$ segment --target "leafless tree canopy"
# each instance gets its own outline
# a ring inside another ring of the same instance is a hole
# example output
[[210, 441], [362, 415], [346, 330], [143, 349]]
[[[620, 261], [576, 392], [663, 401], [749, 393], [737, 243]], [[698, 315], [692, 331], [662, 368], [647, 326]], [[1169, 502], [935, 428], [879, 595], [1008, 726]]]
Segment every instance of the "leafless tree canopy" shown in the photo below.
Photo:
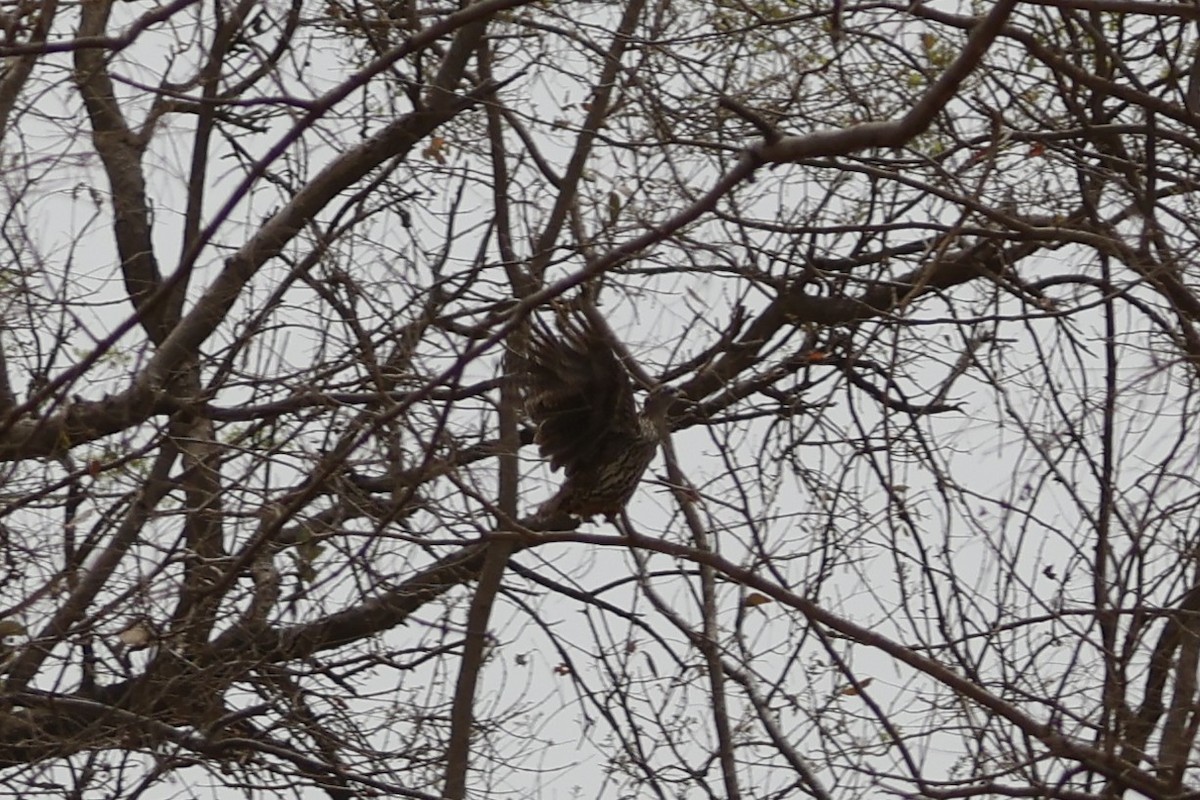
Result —
[[[1200, 5], [1132, 0], [847, 3], [842, 0], [340, 0], [0, 1], [0, 796], [16, 798], [926, 798], [1190, 798], [1200, 793], [1200, 226]], [[675, 386], [658, 453], [624, 512], [610, 521], [534, 516], [564, 480], [539, 455], [505, 340], [569, 307], [586, 316], [638, 394]]]

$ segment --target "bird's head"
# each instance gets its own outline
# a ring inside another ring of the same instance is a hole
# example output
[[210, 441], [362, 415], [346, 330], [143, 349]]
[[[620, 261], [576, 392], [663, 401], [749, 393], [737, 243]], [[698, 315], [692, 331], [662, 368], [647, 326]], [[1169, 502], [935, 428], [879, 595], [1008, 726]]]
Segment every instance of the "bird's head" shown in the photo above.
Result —
[[644, 403], [643, 412], [645, 416], [657, 422], [662, 422], [668, 417], [671, 410], [679, 402], [684, 399], [684, 394], [680, 389], [664, 385], [660, 385], [651, 390]]

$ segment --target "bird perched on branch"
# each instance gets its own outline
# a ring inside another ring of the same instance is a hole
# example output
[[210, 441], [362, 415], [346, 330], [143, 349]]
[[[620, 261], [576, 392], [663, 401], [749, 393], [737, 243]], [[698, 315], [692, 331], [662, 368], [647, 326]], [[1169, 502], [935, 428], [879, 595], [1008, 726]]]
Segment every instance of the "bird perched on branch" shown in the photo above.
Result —
[[581, 314], [559, 311], [557, 331], [533, 318], [509, 336], [509, 367], [520, 382], [525, 408], [536, 428], [535, 442], [553, 470], [563, 469], [566, 479], [557, 493], [538, 510], [538, 517], [545, 519], [568, 515], [587, 519], [600, 513], [612, 521], [632, 496], [659, 443], [668, 410], [679, 395], [675, 390], [661, 386], [650, 393], [640, 414], [636, 409], [630, 376], [606, 335]]

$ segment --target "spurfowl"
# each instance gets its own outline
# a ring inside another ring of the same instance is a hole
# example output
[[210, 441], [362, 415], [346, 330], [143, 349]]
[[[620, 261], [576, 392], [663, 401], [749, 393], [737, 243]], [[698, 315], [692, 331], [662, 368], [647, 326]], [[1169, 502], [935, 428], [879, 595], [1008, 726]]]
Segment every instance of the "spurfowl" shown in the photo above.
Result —
[[668, 409], [678, 395], [673, 389], [661, 387], [651, 392], [640, 415], [636, 410], [630, 376], [604, 335], [580, 313], [559, 312], [557, 331], [535, 320], [514, 332], [509, 341], [509, 364], [521, 383], [525, 409], [536, 428], [535, 442], [553, 470], [564, 469], [565, 481], [557, 493], [539, 508], [538, 518], [549, 519], [568, 515], [586, 519], [601, 514], [612, 521], [625, 506], [654, 455]]

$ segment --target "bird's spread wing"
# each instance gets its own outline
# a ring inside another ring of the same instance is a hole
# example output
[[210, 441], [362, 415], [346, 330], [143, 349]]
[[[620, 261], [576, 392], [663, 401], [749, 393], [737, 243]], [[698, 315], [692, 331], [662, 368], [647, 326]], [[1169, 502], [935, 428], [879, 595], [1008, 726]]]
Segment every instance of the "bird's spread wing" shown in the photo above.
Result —
[[599, 457], [606, 443], [629, 435], [637, 427], [637, 416], [629, 377], [606, 337], [580, 314], [559, 313], [557, 330], [533, 319], [510, 344], [513, 368], [520, 371], [526, 410], [537, 429], [536, 441], [554, 469], [563, 468], [568, 478]]

